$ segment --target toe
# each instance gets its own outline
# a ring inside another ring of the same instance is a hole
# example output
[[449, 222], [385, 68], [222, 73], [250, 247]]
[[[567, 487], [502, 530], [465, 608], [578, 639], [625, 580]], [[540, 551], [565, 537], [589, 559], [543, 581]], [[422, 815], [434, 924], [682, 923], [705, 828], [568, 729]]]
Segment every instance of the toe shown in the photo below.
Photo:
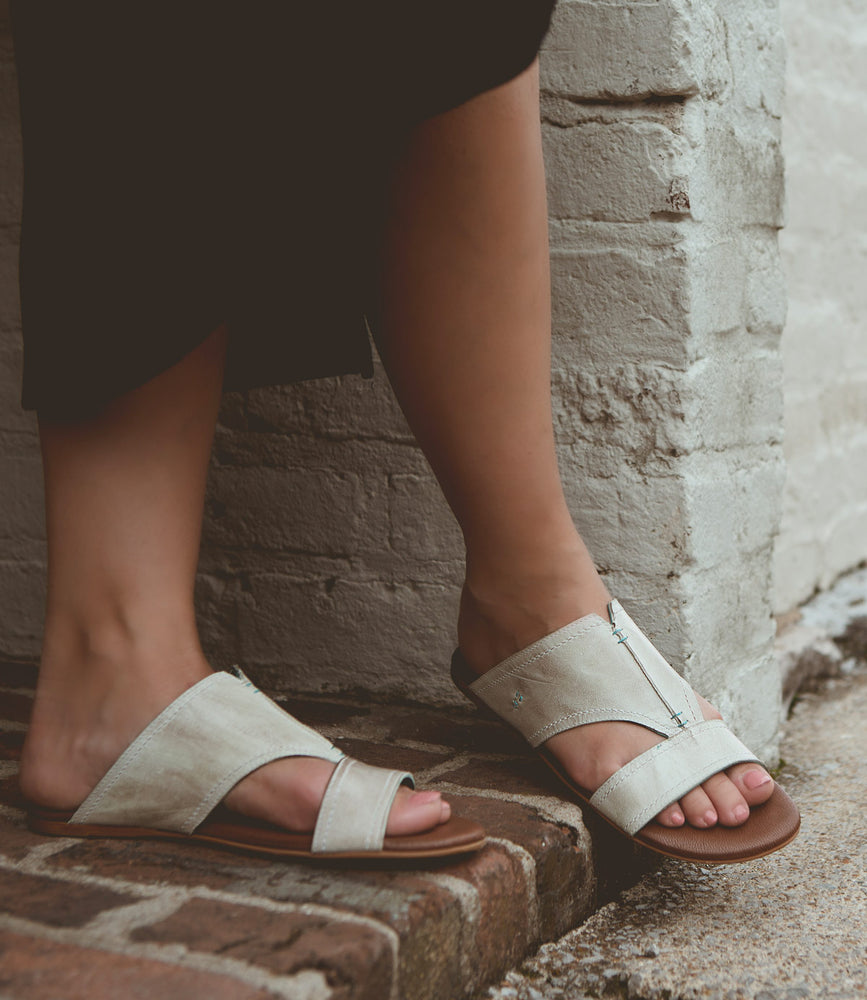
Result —
[[409, 835], [426, 831], [447, 820], [450, 814], [450, 806], [444, 802], [440, 793], [432, 790], [419, 792], [415, 792], [405, 787], [399, 790], [392, 807], [385, 833], [391, 836]]
[[674, 803], [657, 815], [656, 819], [661, 825], [672, 828], [683, 826], [686, 821], [679, 803]]
[[751, 806], [758, 805], [768, 800], [773, 791], [774, 783], [772, 777], [762, 768], [755, 764], [744, 763], [729, 768], [726, 773], [741, 795], [746, 803]]
[[718, 817], [712, 801], [702, 786], [692, 790], [682, 797], [679, 803], [686, 820], [690, 825], [700, 828], [706, 828], [714, 826], [718, 822]]
[[739, 826], [749, 818], [749, 806], [737, 787], [728, 777], [725, 773], [718, 773], [705, 781], [702, 786], [710, 800], [721, 824], [730, 827]]

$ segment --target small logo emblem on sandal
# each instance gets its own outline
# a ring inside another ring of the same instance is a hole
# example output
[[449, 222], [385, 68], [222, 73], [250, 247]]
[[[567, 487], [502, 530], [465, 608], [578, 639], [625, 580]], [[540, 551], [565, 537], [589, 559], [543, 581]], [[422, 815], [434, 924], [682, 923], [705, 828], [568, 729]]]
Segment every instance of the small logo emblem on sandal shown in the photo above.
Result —
[[516, 691], [512, 701], [513, 705], [515, 709], [519, 708], [524, 699], [522, 694], [518, 691]]
[[612, 630], [614, 636], [617, 638], [618, 644], [622, 644], [628, 640], [628, 636], [623, 633], [622, 627], [614, 627]]

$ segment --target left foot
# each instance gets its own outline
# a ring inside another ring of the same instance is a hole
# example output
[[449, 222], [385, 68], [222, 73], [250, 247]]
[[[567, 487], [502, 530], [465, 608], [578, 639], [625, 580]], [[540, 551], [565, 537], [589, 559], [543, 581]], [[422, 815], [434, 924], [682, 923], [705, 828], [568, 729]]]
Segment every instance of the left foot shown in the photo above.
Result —
[[[128, 661], [118, 658], [109, 671], [90, 669], [86, 657], [58, 672], [53, 661], [44, 656], [29, 731], [23, 748], [19, 780], [22, 793], [34, 805], [63, 810], [77, 809], [124, 750], [169, 703], [212, 671], [203, 658], [193, 657], [191, 664], [181, 655], [175, 664], [163, 657], [138, 663], [131, 654]], [[248, 774], [231, 789], [222, 802], [232, 811], [297, 832], [308, 832], [315, 827], [321, 801], [335, 765], [319, 758], [294, 757], [275, 760]], [[385, 829], [388, 836], [412, 835], [432, 829], [450, 818], [450, 806], [436, 790], [415, 791], [403, 786], [398, 791]]]

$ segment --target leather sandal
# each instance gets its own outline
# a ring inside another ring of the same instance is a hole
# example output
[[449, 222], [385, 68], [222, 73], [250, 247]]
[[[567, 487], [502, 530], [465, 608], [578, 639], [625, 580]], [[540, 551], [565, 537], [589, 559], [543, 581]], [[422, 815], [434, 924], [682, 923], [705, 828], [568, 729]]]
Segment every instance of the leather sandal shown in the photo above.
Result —
[[[481, 676], [473, 672], [458, 649], [452, 660], [452, 677], [458, 688], [473, 701], [519, 731], [576, 798], [641, 845], [668, 856], [701, 863], [731, 863], [759, 858], [788, 844], [796, 836], [801, 821], [797, 807], [777, 784], [767, 802], [752, 808], [750, 817], [742, 826], [700, 829], [687, 825], [671, 829], [653, 820], [657, 813], [714, 774], [740, 762], [761, 762], [718, 720], [705, 720], [693, 690], [671, 667], [615, 600], [608, 604], [609, 622], [595, 614], [583, 617], [513, 655]], [[624, 721], [643, 725], [665, 739], [627, 763], [592, 793], [576, 784], [543, 744], [555, 734], [583, 725], [605, 721]]]
[[[193, 841], [280, 856], [323, 859], [382, 858], [402, 860], [443, 857], [478, 850], [486, 839], [481, 826], [456, 816], [424, 833], [400, 836], [384, 835], [391, 806], [401, 785], [415, 786], [410, 773], [370, 766], [346, 756], [321, 735], [299, 722], [254, 687], [237, 667], [231, 672], [216, 672], [190, 688], [153, 720], [123, 753], [76, 811], [61, 811], [32, 805], [27, 816], [31, 830], [42, 834], [79, 837], [162, 838]], [[323, 758], [337, 765], [327, 785], [313, 832], [297, 833], [231, 812], [219, 803], [232, 787], [254, 770], [276, 759], [299, 756]]]

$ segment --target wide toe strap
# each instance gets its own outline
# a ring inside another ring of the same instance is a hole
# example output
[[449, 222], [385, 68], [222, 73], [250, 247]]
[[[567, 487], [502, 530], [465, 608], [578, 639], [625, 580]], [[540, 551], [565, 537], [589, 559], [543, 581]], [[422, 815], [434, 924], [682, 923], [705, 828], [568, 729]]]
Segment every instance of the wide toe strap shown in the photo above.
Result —
[[344, 758], [335, 768], [322, 801], [313, 837], [312, 848], [313, 853], [335, 853], [365, 851], [377, 851], [382, 848], [389, 814], [399, 787], [404, 783], [414, 787], [412, 774], [371, 766], [350, 758]]
[[664, 808], [714, 774], [737, 763], [759, 761], [732, 733], [721, 720], [709, 720], [692, 724], [634, 759], [614, 773], [591, 797], [589, 804], [630, 835], [634, 835]]
[[234, 676], [224, 672], [214, 673], [193, 686], [164, 710], [125, 751], [71, 818], [70, 823], [135, 825], [191, 834], [233, 786], [254, 770], [274, 760], [294, 756], [311, 756], [337, 763], [344, 757], [328, 740], [287, 713], [257, 689], [239, 670]]
[[640, 724], [664, 736], [672, 736], [685, 726], [700, 722], [703, 715], [694, 693], [637, 627], [616, 600], [610, 603], [612, 622], [591, 613], [514, 654], [468, 685], [473, 696], [518, 730], [535, 749], [556, 734], [578, 726], [605, 721], [626, 721]]

